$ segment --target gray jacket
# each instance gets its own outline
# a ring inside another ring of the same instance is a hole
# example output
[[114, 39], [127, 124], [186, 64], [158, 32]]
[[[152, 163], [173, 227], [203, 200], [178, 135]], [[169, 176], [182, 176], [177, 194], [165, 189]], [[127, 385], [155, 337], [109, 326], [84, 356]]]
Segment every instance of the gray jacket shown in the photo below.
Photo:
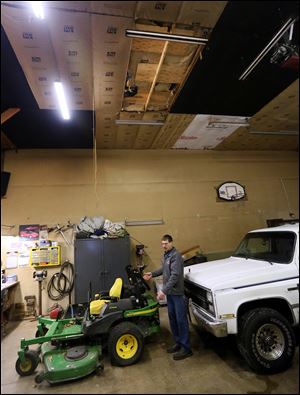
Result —
[[166, 295], [184, 295], [184, 281], [183, 260], [181, 255], [174, 246], [170, 251], [165, 252], [161, 260], [162, 267], [152, 272], [152, 277], [163, 275], [163, 283], [162, 292]]

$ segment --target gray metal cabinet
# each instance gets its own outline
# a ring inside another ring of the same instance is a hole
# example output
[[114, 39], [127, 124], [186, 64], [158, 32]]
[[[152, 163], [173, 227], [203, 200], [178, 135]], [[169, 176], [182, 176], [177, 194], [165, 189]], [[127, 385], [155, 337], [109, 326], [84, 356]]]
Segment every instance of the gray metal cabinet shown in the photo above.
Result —
[[117, 277], [121, 277], [124, 284], [128, 284], [126, 270], [126, 266], [130, 264], [130, 239], [128, 235], [124, 237], [113, 239], [75, 239], [75, 255], [74, 259], [75, 265], [75, 278], [74, 283], [75, 303], [83, 303], [88, 301], [89, 287], [91, 282], [92, 292], [92, 296], [98, 292], [109, 290]]

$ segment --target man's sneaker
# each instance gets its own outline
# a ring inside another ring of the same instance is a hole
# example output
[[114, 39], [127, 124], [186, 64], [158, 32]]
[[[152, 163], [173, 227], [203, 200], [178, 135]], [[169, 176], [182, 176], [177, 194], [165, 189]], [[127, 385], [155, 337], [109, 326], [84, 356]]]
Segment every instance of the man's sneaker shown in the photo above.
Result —
[[177, 352], [173, 355], [173, 359], [175, 360], [179, 360], [184, 359], [193, 355], [193, 352], [190, 350], [186, 350], [183, 348], [181, 348], [181, 350]]
[[174, 353], [180, 350], [181, 349], [180, 345], [176, 344], [174, 344], [174, 345], [168, 348], [167, 347], [167, 351], [166, 349], [167, 353]]

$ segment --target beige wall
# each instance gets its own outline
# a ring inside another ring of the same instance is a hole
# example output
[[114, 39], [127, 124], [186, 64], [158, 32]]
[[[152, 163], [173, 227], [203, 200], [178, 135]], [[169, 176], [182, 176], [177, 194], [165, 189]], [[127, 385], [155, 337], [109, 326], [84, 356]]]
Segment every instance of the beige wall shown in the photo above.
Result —
[[[8, 227], [2, 228], [2, 234], [18, 234], [18, 225], [23, 224], [66, 224], [68, 220], [73, 223], [79, 223], [82, 216], [103, 216], [114, 222], [129, 220], [163, 219], [165, 225], [126, 227], [133, 239], [133, 252], [135, 244], [142, 243], [146, 245], [146, 261], [151, 269], [157, 266], [161, 254], [160, 237], [167, 232], [173, 235], [176, 246], [180, 251], [199, 244], [204, 254], [231, 251], [235, 248], [241, 238], [248, 230], [266, 226], [266, 219], [275, 218], [290, 219], [290, 213], [294, 213], [295, 219], [299, 217], [298, 194], [298, 152], [269, 152], [175, 151], [98, 151], [96, 161], [92, 150], [26, 150], [17, 152], [6, 152], [4, 170], [12, 173], [6, 198], [1, 200], [2, 212], [2, 224], [15, 226], [10, 233]], [[245, 186], [248, 200], [232, 202], [217, 202], [216, 187], [226, 181], [235, 181]], [[17, 269], [21, 284], [20, 299], [37, 288], [37, 283], [32, 280], [32, 268]], [[62, 238], [58, 238], [62, 248], [62, 258], [73, 261], [73, 249], [65, 246]], [[44, 307], [53, 305], [53, 301], [48, 301], [44, 290]], [[49, 271], [49, 277], [58, 270], [57, 268]], [[2, 259], [4, 259], [5, 245], [2, 249]]]

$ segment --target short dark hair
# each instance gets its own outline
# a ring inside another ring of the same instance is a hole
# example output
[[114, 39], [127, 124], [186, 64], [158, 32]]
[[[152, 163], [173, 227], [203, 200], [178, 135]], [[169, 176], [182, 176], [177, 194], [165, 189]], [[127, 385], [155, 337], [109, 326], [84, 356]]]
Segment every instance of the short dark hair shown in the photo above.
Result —
[[170, 242], [173, 242], [173, 239], [171, 235], [167, 234], [163, 236], [162, 239], [162, 240]]

